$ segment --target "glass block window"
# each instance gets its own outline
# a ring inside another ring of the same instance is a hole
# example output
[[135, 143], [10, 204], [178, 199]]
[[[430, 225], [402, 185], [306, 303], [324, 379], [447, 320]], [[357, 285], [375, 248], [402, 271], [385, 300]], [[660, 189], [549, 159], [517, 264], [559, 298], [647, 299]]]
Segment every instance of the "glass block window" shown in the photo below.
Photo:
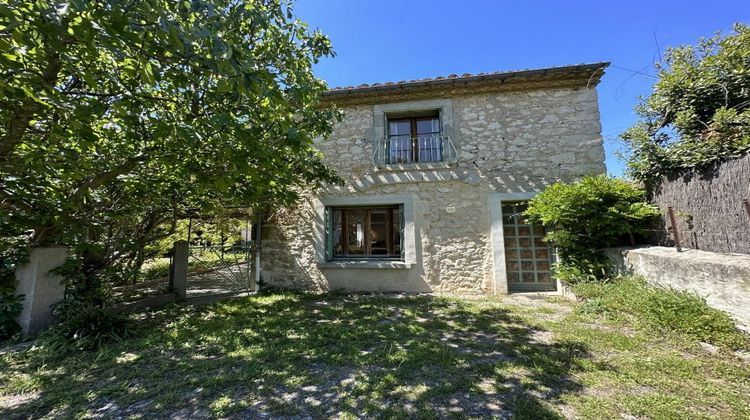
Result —
[[504, 246], [508, 287], [510, 291], [544, 291], [556, 289], [556, 283], [552, 273], [553, 253], [551, 247], [542, 240], [545, 233], [543, 227], [527, 224], [522, 214], [527, 207], [526, 203], [507, 203], [502, 205]]

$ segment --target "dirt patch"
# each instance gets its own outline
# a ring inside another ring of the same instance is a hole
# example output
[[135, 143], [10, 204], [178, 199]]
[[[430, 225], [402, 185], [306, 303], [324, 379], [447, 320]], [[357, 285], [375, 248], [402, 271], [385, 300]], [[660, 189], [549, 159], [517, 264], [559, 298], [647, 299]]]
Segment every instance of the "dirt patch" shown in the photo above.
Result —
[[31, 393], [11, 395], [0, 395], [0, 407], [3, 407], [7, 409], [15, 409], [20, 407], [27, 403], [32, 401], [40, 397], [40, 393]]

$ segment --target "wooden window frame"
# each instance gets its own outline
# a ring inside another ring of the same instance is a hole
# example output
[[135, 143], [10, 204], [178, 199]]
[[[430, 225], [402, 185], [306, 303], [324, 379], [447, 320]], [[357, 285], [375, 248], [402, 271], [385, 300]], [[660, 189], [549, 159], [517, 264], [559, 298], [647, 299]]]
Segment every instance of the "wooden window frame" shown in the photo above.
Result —
[[[334, 232], [336, 223], [335, 216], [336, 211], [341, 211], [341, 233], [340, 238], [342, 249], [340, 254], [335, 253], [336, 243], [330, 244], [332, 250], [329, 260], [403, 260], [404, 254], [404, 245], [403, 230], [404, 218], [402, 205], [389, 205], [387, 206], [344, 206], [330, 207], [331, 219], [327, 228]], [[387, 210], [385, 223], [386, 233], [386, 243], [387, 255], [372, 255], [371, 216], [373, 210]], [[363, 233], [364, 251], [362, 255], [349, 253], [349, 243], [348, 238], [349, 218], [352, 211], [364, 211], [364, 223], [365, 227]], [[396, 231], [395, 218], [394, 212], [398, 209], [398, 231]], [[399, 235], [399, 252], [396, 254], [396, 235]]]
[[[402, 162], [407, 164], [416, 163], [420, 163], [419, 157], [420, 153], [420, 149], [418, 140], [419, 134], [417, 128], [417, 122], [425, 120], [437, 120], [438, 124], [438, 131], [430, 133], [439, 137], [442, 136], [443, 127], [439, 112], [434, 114], [427, 114], [411, 116], [397, 117], [387, 117], [386, 126], [387, 140], [388, 162], [392, 164], [392, 160], [393, 158], [390, 153], [390, 146], [393, 135], [391, 134], [390, 129], [391, 123], [398, 122], [409, 121], [410, 125], [411, 156], [409, 162]], [[441, 149], [441, 156], [439, 161], [443, 161], [444, 158], [442, 148]], [[436, 162], [431, 160], [430, 163]]]

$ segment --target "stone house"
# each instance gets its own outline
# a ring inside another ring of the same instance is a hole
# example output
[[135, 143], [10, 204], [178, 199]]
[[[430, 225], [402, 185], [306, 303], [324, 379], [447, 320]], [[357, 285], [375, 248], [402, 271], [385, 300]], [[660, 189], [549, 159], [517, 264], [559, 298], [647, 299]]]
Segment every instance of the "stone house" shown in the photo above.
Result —
[[456, 76], [332, 89], [324, 97], [341, 109], [344, 116], [331, 137], [316, 143], [328, 163], [346, 180], [346, 184], [307, 194], [296, 208], [275, 212], [262, 227], [262, 282], [277, 287], [317, 290], [389, 291], [485, 294], [504, 294], [514, 291], [556, 290], [557, 286], [551, 267], [555, 253], [542, 239], [542, 229], [524, 224], [521, 214], [525, 202], [553, 182], [606, 172], [596, 87], [609, 63], [597, 63], [543, 69]]

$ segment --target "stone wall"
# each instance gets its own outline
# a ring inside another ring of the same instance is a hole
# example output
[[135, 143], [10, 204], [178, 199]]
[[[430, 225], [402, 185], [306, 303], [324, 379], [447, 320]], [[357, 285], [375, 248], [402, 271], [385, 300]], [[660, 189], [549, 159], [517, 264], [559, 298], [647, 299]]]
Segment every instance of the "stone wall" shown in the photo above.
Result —
[[17, 318], [17, 322], [21, 327], [23, 336], [27, 337], [35, 334], [51, 326], [55, 321], [53, 314], [52, 306], [63, 299], [65, 290], [62, 276], [51, 271], [64, 264], [68, 256], [68, 247], [63, 247], [31, 248], [28, 262], [16, 268], [16, 287], [15, 294], [24, 296], [22, 303], [23, 307]]
[[414, 217], [416, 260], [410, 268], [331, 268], [320, 266], [314, 247], [316, 224], [323, 223], [314, 211], [316, 197], [308, 193], [296, 209], [278, 209], [263, 228], [262, 255], [263, 282], [273, 286], [319, 290], [342, 289], [356, 290], [485, 293], [493, 290], [493, 264], [489, 196], [491, 192], [526, 192], [539, 191], [556, 180], [571, 180], [587, 174], [597, 174], [605, 171], [596, 92], [592, 87], [487, 93], [441, 98], [442, 102], [449, 101], [452, 120], [453, 141], [459, 153], [457, 164], [426, 164], [383, 169], [373, 166], [372, 157], [375, 147], [376, 104], [344, 107], [344, 118], [330, 138], [319, 141], [317, 145], [327, 160], [347, 181], [343, 187], [331, 187], [319, 192], [317, 196], [352, 197], [407, 195], [414, 197]]
[[651, 283], [665, 287], [670, 287], [680, 290], [693, 292], [705, 298], [708, 304], [731, 314], [745, 330], [750, 330], [750, 256], [735, 254], [724, 254], [695, 250], [687, 250], [679, 252], [674, 248], [655, 246], [632, 248], [615, 248], [607, 250], [608, 256], [620, 273], [634, 274], [642, 276]]

